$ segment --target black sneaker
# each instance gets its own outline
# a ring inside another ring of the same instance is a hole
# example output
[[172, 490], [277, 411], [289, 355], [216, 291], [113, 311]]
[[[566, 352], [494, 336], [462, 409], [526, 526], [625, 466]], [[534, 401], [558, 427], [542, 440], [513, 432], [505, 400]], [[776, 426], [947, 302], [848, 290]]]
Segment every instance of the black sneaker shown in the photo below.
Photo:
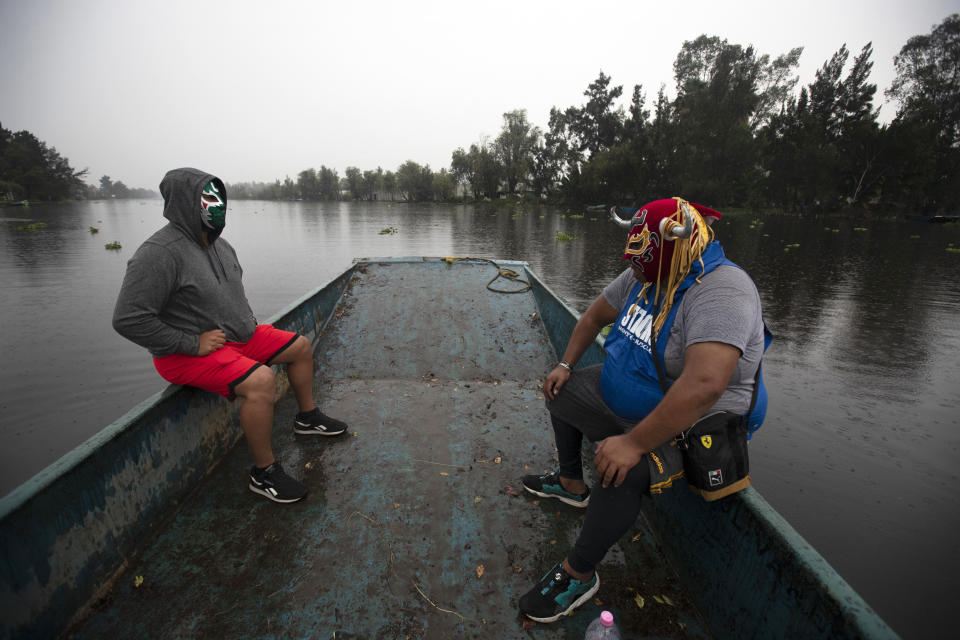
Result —
[[588, 601], [599, 589], [599, 579], [596, 571], [590, 581], [582, 583], [568, 574], [563, 568], [561, 563], [557, 563], [531, 590], [521, 597], [519, 604], [520, 613], [534, 621], [545, 623], [553, 622], [562, 616], [570, 614], [573, 610]]
[[564, 489], [560, 481], [559, 470], [551, 473], [538, 476], [532, 475], [527, 475], [522, 478], [522, 484], [527, 491], [542, 498], [555, 498], [569, 505], [580, 508], [587, 508], [589, 501], [589, 487], [583, 494], [574, 494]]
[[298, 413], [294, 422], [294, 431], [298, 434], [332, 436], [339, 435], [347, 430], [348, 424], [330, 417], [320, 412], [317, 407], [313, 410], [305, 413]]
[[288, 503], [299, 501], [307, 494], [307, 488], [284, 472], [279, 462], [277, 461], [260, 471], [254, 466], [250, 472], [249, 490], [262, 495], [275, 502]]

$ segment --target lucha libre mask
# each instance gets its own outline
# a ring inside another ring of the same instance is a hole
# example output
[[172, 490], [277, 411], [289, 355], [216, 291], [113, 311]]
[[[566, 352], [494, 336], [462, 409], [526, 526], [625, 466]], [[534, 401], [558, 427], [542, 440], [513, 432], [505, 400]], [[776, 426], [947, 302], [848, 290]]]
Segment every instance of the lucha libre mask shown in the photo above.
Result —
[[226, 206], [226, 199], [225, 195], [215, 182], [211, 181], [206, 184], [203, 189], [201, 195], [201, 218], [204, 225], [208, 228], [218, 232], [223, 230], [225, 226]]
[[677, 240], [687, 238], [694, 239], [700, 231], [701, 224], [698, 220], [702, 215], [705, 223], [709, 223], [720, 217], [719, 213], [706, 207], [690, 203], [680, 198], [672, 198], [653, 201], [641, 207], [631, 220], [623, 220], [616, 213], [616, 208], [610, 212], [617, 224], [630, 229], [623, 258], [639, 269], [647, 282], [658, 282], [665, 273], [669, 272]]

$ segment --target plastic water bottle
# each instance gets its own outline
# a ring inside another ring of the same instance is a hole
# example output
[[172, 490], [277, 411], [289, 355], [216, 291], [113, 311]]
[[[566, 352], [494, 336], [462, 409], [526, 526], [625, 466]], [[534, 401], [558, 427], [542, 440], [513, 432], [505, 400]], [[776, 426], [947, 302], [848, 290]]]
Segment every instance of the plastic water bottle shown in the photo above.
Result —
[[612, 612], [606, 611], [602, 611], [600, 616], [592, 621], [587, 628], [584, 640], [622, 640], [622, 637], [614, 621]]

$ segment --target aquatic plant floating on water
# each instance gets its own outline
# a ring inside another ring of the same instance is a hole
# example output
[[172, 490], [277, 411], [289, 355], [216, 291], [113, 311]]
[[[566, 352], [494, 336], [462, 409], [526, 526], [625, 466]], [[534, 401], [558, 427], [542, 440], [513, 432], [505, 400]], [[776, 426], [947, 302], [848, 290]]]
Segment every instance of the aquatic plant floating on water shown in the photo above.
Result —
[[397, 234], [398, 230], [398, 229], [394, 227], [386, 227], [379, 232], [379, 235]]
[[105, 249], [118, 251], [122, 248], [121, 244], [117, 241], [113, 241], [105, 244]]
[[92, 234], [97, 234], [99, 231], [100, 230], [96, 227], [90, 226], [89, 228], [89, 232]]
[[25, 225], [20, 225], [16, 227], [16, 230], [21, 231], [36, 231], [44, 228], [48, 226], [47, 223], [42, 222], [38, 222]]
[[566, 232], [560, 231], [556, 231], [556, 240], [563, 242], [569, 242], [576, 239], [575, 235]]

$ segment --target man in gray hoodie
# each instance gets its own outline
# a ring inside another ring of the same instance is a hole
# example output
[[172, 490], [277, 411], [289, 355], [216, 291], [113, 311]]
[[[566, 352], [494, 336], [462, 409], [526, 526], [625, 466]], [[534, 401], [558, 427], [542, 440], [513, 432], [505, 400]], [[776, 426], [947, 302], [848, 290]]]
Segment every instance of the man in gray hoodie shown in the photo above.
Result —
[[274, 408], [275, 386], [271, 364], [284, 364], [300, 410], [293, 423], [297, 434], [334, 436], [345, 432], [347, 425], [320, 412], [313, 402], [313, 349], [307, 337], [257, 323], [242, 286], [242, 271], [233, 248], [220, 234], [225, 225], [227, 199], [223, 182], [217, 177], [195, 169], [185, 168], [170, 170], [160, 184], [168, 224], [145, 241], [129, 261], [113, 317], [115, 331], [151, 352], [157, 372], [170, 383], [193, 386], [222, 395], [230, 401], [241, 396], [240, 421], [254, 459], [248, 488], [276, 502], [295, 502], [307, 495], [306, 487], [286, 474], [272, 453], [271, 440]]

